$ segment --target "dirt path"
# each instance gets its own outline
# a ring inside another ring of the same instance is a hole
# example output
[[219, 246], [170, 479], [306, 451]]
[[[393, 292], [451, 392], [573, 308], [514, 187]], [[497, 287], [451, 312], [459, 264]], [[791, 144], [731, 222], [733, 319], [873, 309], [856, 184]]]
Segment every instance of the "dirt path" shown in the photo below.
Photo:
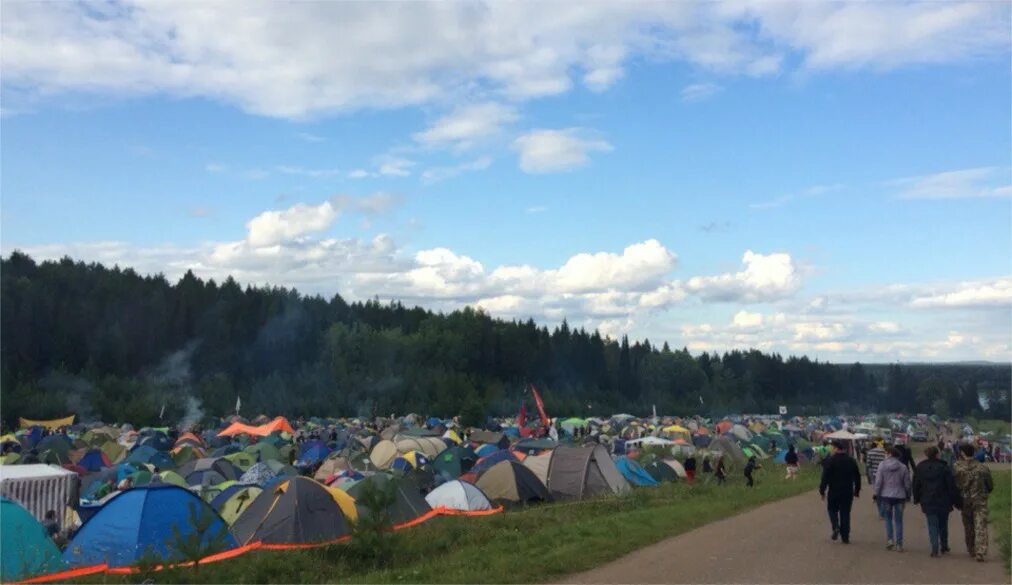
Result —
[[885, 550], [885, 525], [878, 518], [871, 500], [863, 494], [853, 508], [851, 545], [831, 541], [829, 523], [824, 504], [814, 492], [764, 506], [641, 549], [613, 562], [588, 572], [571, 575], [563, 583], [880, 583], [1009, 583], [992, 533], [989, 561], [980, 564], [966, 554], [961, 520], [958, 511], [950, 515], [949, 527], [951, 554], [939, 559], [930, 558], [926, 524], [919, 507], [908, 505], [905, 512], [904, 554]]

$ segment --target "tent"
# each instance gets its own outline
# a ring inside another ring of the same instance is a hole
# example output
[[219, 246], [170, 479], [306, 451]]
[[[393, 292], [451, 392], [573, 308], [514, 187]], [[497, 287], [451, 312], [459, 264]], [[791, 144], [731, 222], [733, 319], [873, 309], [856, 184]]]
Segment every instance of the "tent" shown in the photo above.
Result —
[[708, 446], [709, 451], [714, 452], [719, 451], [725, 454], [731, 461], [741, 463], [745, 462], [747, 458], [742, 450], [735, 441], [726, 436], [721, 436], [712, 440]]
[[506, 449], [502, 449], [480, 458], [470, 470], [462, 476], [463, 479], [473, 482], [481, 473], [502, 461], [507, 460], [520, 462], [523, 458], [512, 451]]
[[660, 460], [656, 460], [643, 467], [643, 470], [647, 472], [656, 482], [673, 482], [677, 481], [679, 477], [674, 468]]
[[552, 452], [548, 452], [543, 454], [534, 456], [529, 456], [523, 460], [523, 465], [532, 471], [535, 475], [542, 483], [547, 485], [548, 481], [548, 473], [552, 456]]
[[477, 430], [472, 432], [468, 438], [469, 441], [476, 444], [486, 444], [495, 446], [499, 449], [503, 449], [509, 447], [509, 440], [503, 433], [483, 430]]
[[324, 460], [330, 454], [330, 448], [322, 441], [316, 440], [314, 441], [308, 441], [302, 444], [300, 450], [300, 454], [296, 465], [303, 466], [307, 466], [314, 465]]
[[109, 500], [97, 513], [84, 524], [64, 551], [63, 559], [73, 566], [85, 566], [103, 563], [116, 567], [133, 565], [143, 559], [178, 560], [178, 553], [173, 544], [177, 531], [184, 539], [194, 534], [193, 519], [210, 516], [211, 523], [202, 540], [211, 553], [235, 548], [236, 542], [228, 530], [228, 526], [211, 507], [190, 491], [170, 484], [130, 489]]
[[283, 481], [272, 488], [263, 492], [251, 502], [233, 523], [232, 528], [237, 540], [244, 545], [259, 540], [268, 544], [297, 544], [329, 542], [349, 534], [349, 523], [344, 514], [334, 491], [308, 478], [296, 477]]
[[437, 456], [448, 447], [446, 443], [442, 438], [437, 436], [431, 437], [421, 437], [401, 434], [394, 438], [394, 442], [399, 453], [404, 454], [413, 451], [418, 451], [431, 460]]
[[454, 480], [443, 484], [425, 496], [426, 502], [433, 508], [443, 507], [456, 510], [469, 511], [489, 510], [493, 507], [487, 496], [478, 488], [472, 484], [464, 481]]
[[498, 463], [486, 471], [480, 476], [475, 484], [488, 497], [490, 501], [508, 504], [525, 504], [529, 502], [551, 500], [551, 495], [543, 483], [528, 469], [518, 462], [506, 460]]
[[318, 481], [325, 481], [331, 477], [343, 471], [350, 471], [352, 468], [348, 460], [343, 457], [336, 457], [332, 455], [325, 460], [316, 471], [313, 477]]
[[429, 460], [421, 453], [417, 451], [410, 451], [395, 458], [391, 464], [391, 468], [400, 471], [409, 471], [420, 468], [429, 464]]
[[43, 526], [25, 509], [7, 498], [0, 498], [0, 580], [10, 582], [36, 575], [59, 571], [65, 567], [59, 550], [47, 534]]
[[[401, 524], [414, 520], [430, 511], [431, 507], [422, 497], [417, 487], [410, 479], [394, 476], [388, 473], [378, 473], [367, 477], [348, 488], [347, 494], [357, 500], [366, 489], [390, 490], [394, 496], [394, 501], [387, 510], [391, 522], [395, 525]], [[358, 514], [367, 514], [368, 510], [360, 509]]]
[[273, 471], [267, 463], [257, 463], [251, 467], [239, 478], [238, 483], [242, 484], [262, 486], [274, 479], [278, 474]]
[[77, 462], [78, 465], [90, 472], [98, 471], [111, 466], [112, 464], [107, 454], [97, 448], [93, 448], [84, 453]]
[[619, 494], [629, 491], [629, 484], [622, 476], [604, 447], [599, 445], [583, 447], [559, 447], [553, 452], [548, 473], [548, 486], [553, 497], [560, 499], [579, 499], [609, 494]]
[[652, 487], [658, 485], [658, 481], [645, 470], [636, 462], [628, 457], [624, 456], [615, 460], [615, 466], [622, 475], [630, 484], [641, 487]]
[[368, 458], [374, 466], [379, 469], [387, 469], [391, 465], [393, 461], [399, 454], [397, 446], [393, 441], [387, 440], [381, 440], [373, 447]]
[[248, 446], [242, 450], [253, 456], [258, 461], [281, 460], [281, 455], [278, 447], [265, 439], [260, 441], [253, 445]]
[[435, 471], [447, 479], [454, 479], [467, 472], [474, 466], [478, 458], [474, 451], [468, 447], [464, 446], [454, 446], [445, 450], [432, 460], [432, 466]]
[[235, 484], [225, 489], [212, 500], [211, 504], [220, 515], [229, 525], [233, 524], [236, 520], [249, 506], [263, 490], [258, 486]]

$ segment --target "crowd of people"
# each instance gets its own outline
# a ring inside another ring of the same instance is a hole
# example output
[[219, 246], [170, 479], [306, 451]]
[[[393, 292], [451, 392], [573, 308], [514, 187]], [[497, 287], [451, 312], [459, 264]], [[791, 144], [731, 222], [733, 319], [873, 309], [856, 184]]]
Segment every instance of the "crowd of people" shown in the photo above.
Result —
[[[851, 527], [851, 511], [855, 499], [859, 499], [864, 482], [858, 460], [862, 460], [879, 518], [884, 523], [887, 550], [904, 552], [904, 514], [906, 505], [910, 503], [921, 508], [927, 525], [931, 557], [938, 558], [950, 552], [948, 529], [949, 514], [955, 509], [960, 511], [967, 552], [978, 561], [985, 562], [988, 550], [988, 496], [993, 489], [993, 480], [986, 464], [988, 449], [970, 442], [955, 442], [951, 445], [944, 438], [923, 450], [924, 459], [916, 464], [910, 446], [900, 443], [887, 447], [881, 438], [876, 437], [867, 445], [851, 445], [841, 439], [832, 441], [832, 454], [823, 460], [819, 494], [826, 501], [832, 529], [831, 540], [850, 543]], [[857, 459], [850, 454], [851, 450], [856, 451]]]

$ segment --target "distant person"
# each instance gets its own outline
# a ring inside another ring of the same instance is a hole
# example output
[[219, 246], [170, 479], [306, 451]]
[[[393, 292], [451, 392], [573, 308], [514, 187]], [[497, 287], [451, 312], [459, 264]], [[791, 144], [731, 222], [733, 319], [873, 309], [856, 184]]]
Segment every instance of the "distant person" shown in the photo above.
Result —
[[919, 505], [926, 518], [931, 549], [931, 557], [937, 558], [942, 554], [950, 552], [948, 537], [948, 518], [952, 508], [960, 506], [960, 498], [952, 472], [948, 465], [939, 458], [940, 450], [936, 447], [930, 447], [925, 450], [926, 459], [918, 464], [915, 470], [912, 489], [914, 505]]
[[726, 477], [726, 468], [724, 463], [724, 459], [723, 455], [718, 456], [714, 472], [718, 485], [723, 485], [725, 481]]
[[44, 516], [43, 526], [47, 536], [55, 541], [58, 537], [60, 529], [56, 518], [56, 514], [54, 510], [47, 510]]
[[909, 446], [901, 442], [896, 442], [895, 448], [899, 450], [900, 454], [900, 460], [904, 465], [908, 467], [911, 472], [914, 470], [915, 466], [913, 454]]
[[887, 549], [903, 553], [903, 516], [905, 504], [911, 497], [911, 479], [909, 469], [903, 462], [903, 451], [898, 447], [893, 447], [889, 453], [889, 457], [878, 467], [874, 484], [874, 496], [881, 508], [885, 520], [887, 540]]
[[848, 544], [850, 535], [850, 517], [853, 500], [859, 497], [861, 486], [861, 474], [857, 463], [847, 452], [847, 448], [843, 440], [834, 440], [832, 444], [833, 454], [825, 459], [819, 490], [821, 498], [827, 501], [827, 509], [830, 517], [832, 529], [832, 540], [842, 539], [843, 544]]
[[703, 459], [703, 465], [702, 472], [705, 474], [712, 474], [713, 470], [711, 462], [709, 456], [705, 456]]
[[867, 477], [869, 485], [873, 484], [875, 480], [875, 474], [878, 467], [886, 458], [887, 454], [885, 450], [882, 446], [882, 441], [879, 437], [875, 437], [873, 448], [869, 449], [865, 456], [865, 465]]
[[689, 485], [693, 485], [696, 469], [697, 462], [695, 457], [693, 455], [689, 455], [685, 460], [683, 467], [686, 473], [686, 478]]
[[756, 458], [753, 454], [749, 459], [744, 468], [744, 475], [746, 479], [746, 487], [754, 487], [754, 482], [753, 475], [756, 470], [761, 468], [757, 462]]
[[785, 455], [784, 460], [785, 461], [787, 474], [786, 479], [791, 480], [795, 479], [799, 470], [799, 458], [794, 445], [789, 445], [788, 451]]
[[960, 460], [953, 465], [954, 478], [962, 503], [962, 516], [967, 552], [979, 562], [985, 562], [988, 550], [988, 496], [994, 487], [991, 474], [986, 466], [975, 459], [973, 445], [964, 443], [960, 447]]

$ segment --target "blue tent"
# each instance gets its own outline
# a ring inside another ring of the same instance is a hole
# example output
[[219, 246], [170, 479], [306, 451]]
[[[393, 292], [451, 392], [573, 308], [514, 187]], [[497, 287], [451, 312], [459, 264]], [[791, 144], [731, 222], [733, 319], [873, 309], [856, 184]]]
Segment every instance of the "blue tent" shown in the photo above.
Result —
[[16, 503], [6, 498], [0, 498], [0, 556], [0, 577], [5, 583], [33, 576], [59, 571], [65, 568], [59, 549], [47, 535], [43, 526], [26, 510]]
[[63, 559], [73, 566], [85, 566], [103, 563], [116, 567], [133, 565], [146, 557], [164, 561], [176, 560], [178, 556], [172, 543], [176, 541], [175, 527], [184, 539], [194, 532], [191, 515], [211, 514], [214, 518], [202, 541], [207, 545], [220, 535], [224, 537], [224, 550], [235, 548], [237, 544], [224, 520], [206, 503], [193, 493], [177, 486], [161, 484], [130, 489], [113, 498], [82, 526], [64, 552]]
[[615, 464], [619, 471], [628, 482], [633, 485], [642, 487], [649, 486], [657, 486], [658, 482], [636, 462], [625, 456], [615, 459]]
[[155, 466], [162, 470], [174, 469], [177, 466], [168, 454], [157, 450], [149, 445], [139, 445], [132, 450], [124, 462], [134, 464], [150, 464]]
[[330, 448], [323, 442], [318, 440], [304, 443], [301, 448], [299, 459], [297, 465], [305, 465], [314, 464], [320, 462], [330, 454]]
[[84, 454], [78, 461], [77, 464], [88, 471], [97, 471], [110, 466], [109, 457], [99, 449], [91, 449]]

